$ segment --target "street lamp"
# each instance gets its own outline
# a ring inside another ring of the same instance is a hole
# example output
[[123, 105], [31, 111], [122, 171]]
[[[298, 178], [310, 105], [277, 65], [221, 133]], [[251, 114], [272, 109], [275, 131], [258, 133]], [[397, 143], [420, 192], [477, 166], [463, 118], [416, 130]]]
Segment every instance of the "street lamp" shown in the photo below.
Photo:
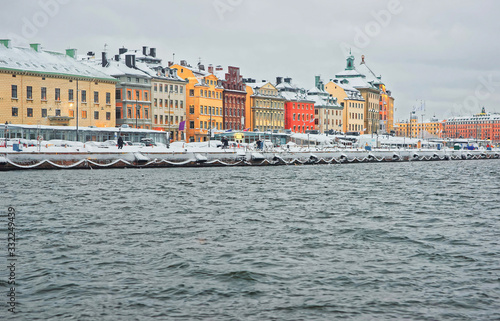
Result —
[[7, 137], [8, 127], [8, 123], [6, 120], [5, 125], [4, 132], [5, 144], [6, 149], [7, 147]]
[[78, 91], [79, 93], [78, 86], [78, 78], [76, 81], [76, 141], [79, 141], [79, 114]]

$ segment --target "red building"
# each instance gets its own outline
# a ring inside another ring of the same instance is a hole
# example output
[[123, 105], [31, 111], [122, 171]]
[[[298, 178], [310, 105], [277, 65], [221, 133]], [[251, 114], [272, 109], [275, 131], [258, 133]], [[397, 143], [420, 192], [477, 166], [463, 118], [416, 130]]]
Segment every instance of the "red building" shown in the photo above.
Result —
[[[228, 72], [224, 74], [222, 66], [216, 66], [216, 75], [222, 82], [222, 86], [224, 87], [223, 96], [223, 119], [224, 129], [240, 130], [244, 130], [245, 118], [246, 88], [241, 75], [239, 67], [228, 66]], [[209, 66], [209, 73], [213, 67]]]
[[284, 128], [297, 133], [304, 133], [309, 130], [314, 130], [316, 126], [314, 108], [314, 102], [308, 98], [305, 90], [297, 87], [291, 83], [291, 78], [276, 77], [276, 87], [285, 100], [284, 123]]
[[446, 120], [443, 124], [443, 138], [459, 138], [481, 140], [489, 140], [494, 144], [500, 143], [500, 114], [492, 114], [486, 113], [484, 107], [481, 112], [482, 113], [471, 116], [461, 117], [453, 117]]

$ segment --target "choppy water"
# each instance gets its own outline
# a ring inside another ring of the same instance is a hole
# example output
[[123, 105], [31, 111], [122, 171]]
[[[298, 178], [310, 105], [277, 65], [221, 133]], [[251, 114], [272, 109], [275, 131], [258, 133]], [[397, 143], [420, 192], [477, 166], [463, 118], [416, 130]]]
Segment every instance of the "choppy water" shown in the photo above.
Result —
[[[328, 320], [339, 319], [372, 320], [404, 319], [419, 320], [500, 320], [500, 162], [496, 160], [465, 161], [272, 167], [190, 168], [185, 169], [38, 171], [0, 173], [1, 213], [5, 216], [8, 206], [16, 207], [18, 231], [17, 252], [19, 256], [17, 278], [18, 320]], [[2, 216], [1, 259], [6, 263], [6, 218]], [[2, 262], [0, 287], [6, 289], [6, 267]], [[9, 316], [6, 304], [1, 304], [0, 316]]]

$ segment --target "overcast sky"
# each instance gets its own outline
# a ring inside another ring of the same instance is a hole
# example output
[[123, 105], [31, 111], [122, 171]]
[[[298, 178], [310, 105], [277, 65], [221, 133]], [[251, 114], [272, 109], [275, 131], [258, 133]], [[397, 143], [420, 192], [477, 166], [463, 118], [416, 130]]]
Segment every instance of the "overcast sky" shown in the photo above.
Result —
[[195, 66], [201, 57], [202, 64], [239, 66], [244, 77], [275, 81], [276, 76], [292, 77], [294, 83], [307, 89], [314, 87], [314, 75], [321, 75], [326, 82], [345, 67], [346, 48], [351, 48], [358, 66], [363, 53], [367, 64], [385, 82], [395, 98], [395, 119], [406, 119], [415, 103], [424, 100], [426, 104], [426, 118], [435, 115], [440, 118], [476, 113], [484, 105], [487, 111], [500, 112], [500, 67], [498, 63], [500, 19], [500, 1], [442, 1], [306, 0], [105, 0], [17, 0], [4, 4], [0, 16], [0, 38], [12, 38], [15, 45], [22, 46], [31, 43], [41, 43], [44, 49], [62, 51], [68, 48], [77, 48], [80, 55], [89, 51], [102, 52], [106, 44], [110, 55], [117, 53], [119, 46], [134, 49], [144, 46], [157, 48], [157, 55], [166, 62], [175, 54], [176, 63], [183, 58]]

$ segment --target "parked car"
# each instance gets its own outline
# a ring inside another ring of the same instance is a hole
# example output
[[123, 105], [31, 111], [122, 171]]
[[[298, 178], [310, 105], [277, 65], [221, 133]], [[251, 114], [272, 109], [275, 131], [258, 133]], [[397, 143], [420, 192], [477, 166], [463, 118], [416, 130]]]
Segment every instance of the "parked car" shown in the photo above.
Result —
[[148, 138], [142, 138], [141, 140], [141, 144], [142, 143], [146, 146], [156, 146], [156, 143], [152, 140], [154, 139]]

